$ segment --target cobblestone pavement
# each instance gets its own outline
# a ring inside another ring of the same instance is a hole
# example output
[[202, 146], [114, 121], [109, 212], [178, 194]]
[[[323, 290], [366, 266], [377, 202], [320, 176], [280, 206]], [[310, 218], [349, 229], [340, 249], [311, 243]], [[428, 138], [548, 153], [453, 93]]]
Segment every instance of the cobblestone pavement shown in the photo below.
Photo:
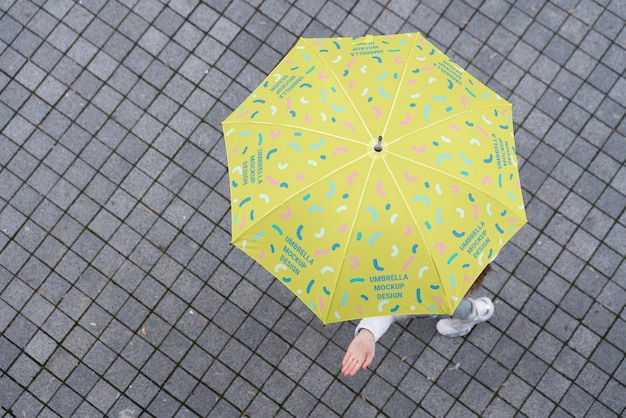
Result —
[[[172, 0], [0, 0], [0, 410], [7, 416], [161, 417], [178, 416], [355, 416], [624, 417], [626, 404], [626, 213], [626, 77], [626, 0], [459, 0], [455, 1], [357, 0]], [[307, 308], [251, 259], [229, 244], [230, 223], [228, 177], [220, 122], [259, 84], [300, 36], [319, 37], [405, 32], [419, 31], [514, 105], [516, 136], [529, 223], [502, 251], [482, 293], [494, 297], [497, 314], [464, 338], [448, 339], [437, 335], [433, 319], [417, 319], [394, 326], [380, 341], [374, 365], [350, 379], [339, 375], [340, 361], [353, 333], [353, 322], [323, 327]]]

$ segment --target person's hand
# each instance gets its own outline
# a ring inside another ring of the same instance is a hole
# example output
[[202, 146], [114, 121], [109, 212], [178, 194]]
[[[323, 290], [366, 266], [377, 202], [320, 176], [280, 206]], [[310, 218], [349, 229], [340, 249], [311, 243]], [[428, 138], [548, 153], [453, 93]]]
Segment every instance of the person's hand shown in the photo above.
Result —
[[371, 363], [375, 355], [375, 338], [371, 331], [362, 328], [350, 344], [342, 361], [342, 373], [347, 376], [353, 376], [361, 369], [367, 368]]

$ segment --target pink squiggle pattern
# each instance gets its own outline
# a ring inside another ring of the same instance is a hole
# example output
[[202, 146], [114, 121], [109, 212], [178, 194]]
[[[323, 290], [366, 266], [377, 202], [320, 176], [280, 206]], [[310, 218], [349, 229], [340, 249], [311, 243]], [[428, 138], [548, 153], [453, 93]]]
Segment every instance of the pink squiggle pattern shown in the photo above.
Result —
[[473, 206], [474, 210], [474, 219], [476, 220], [480, 219], [478, 217], [478, 207], [475, 203]]
[[239, 146], [235, 146], [230, 153], [231, 154], [233, 154], [237, 152], [239, 148]]
[[403, 125], [407, 125], [411, 122], [412, 118], [410, 113], [408, 113], [407, 112], [406, 117], [403, 121], [399, 122]]
[[321, 297], [319, 297], [320, 306], [320, 310], [324, 311], [325, 302], [324, 304], [324, 299]]
[[432, 296], [435, 301], [439, 304], [439, 306], [443, 307], [443, 300], [438, 296], [434, 295]]
[[415, 84], [416, 82], [417, 81], [413, 79], [409, 79], [408, 81], [408, 85], [411, 86]]
[[242, 118], [246, 116], [251, 112], [249, 111], [247, 111], [243, 113], [237, 115], [237, 118]]
[[265, 178], [268, 182], [274, 186], [278, 186], [279, 183], [270, 176], [266, 176]]
[[315, 40], [312, 41], [313, 45], [320, 47], [326, 46], [325, 45], [325, 44]]
[[291, 110], [291, 101], [289, 97], [287, 97], [286, 100], [286, 108], [289, 110]]
[[353, 172], [349, 174], [348, 179], [348, 184], [351, 186], [353, 186], [353, 179], [359, 175], [359, 173], [357, 172]]
[[424, 71], [434, 71], [434, 68], [432, 67], [422, 67], [421, 70]]
[[262, 260], [263, 260], [265, 255], [265, 252], [262, 248], [260, 251], [259, 259]]
[[357, 313], [358, 311], [359, 315], [362, 315], [362, 309], [360, 305], [356, 305]]
[[404, 234], [406, 236], [410, 236], [412, 234], [413, 230], [410, 225], [406, 225], [405, 231]]
[[349, 258], [352, 262], [352, 264], [348, 267], [351, 269], [356, 269], [360, 264], [360, 263], [359, 259], [353, 256], [350, 256]]
[[487, 133], [481, 126], [477, 125], [476, 128], [478, 130], [482, 133], [483, 136], [488, 138], [490, 136]]
[[458, 186], [459, 185], [452, 185], [451, 187], [456, 195], [457, 194], [458, 194], [460, 190]]
[[347, 65], [346, 68], [348, 68], [348, 69], [356, 62], [356, 58], [352, 59]]
[[382, 190], [383, 182], [378, 182], [376, 188], [377, 194], [382, 197], [386, 196], [386, 193], [383, 191]]
[[461, 105], [462, 103], [463, 107], [467, 107], [467, 106], [469, 103], [470, 102], [469, 98], [468, 98], [464, 96], [464, 97], [461, 98]]
[[238, 229], [242, 229], [246, 222], [246, 217], [243, 217], [241, 221], [237, 227]]
[[373, 107], [372, 109], [373, 109], [375, 113], [374, 118], [376, 119], [380, 118], [381, 114], [381, 109], [377, 107]]
[[322, 250], [316, 250], [314, 251], [314, 255], [326, 255], [330, 253], [330, 251], [329, 249], [326, 249]]
[[338, 226], [338, 231], [344, 233], [347, 231], [348, 226], [345, 222], [344, 224], [339, 227]]
[[308, 122], [312, 122], [312, 120], [310, 116], [308, 115], [310, 114], [306, 114], [304, 117], [305, 121]]
[[353, 124], [350, 122], [345, 122], [341, 125], [344, 126], [348, 127], [351, 131], [352, 132], [354, 132], [355, 129]]
[[468, 282], [472, 281], [472, 278], [471, 277], [466, 275], [465, 277], [464, 275], [464, 280], [468, 281]]
[[454, 131], [460, 132], [460, 128], [459, 125], [455, 124], [451, 125], [450, 128], [452, 130], [456, 130]]
[[270, 135], [275, 138], [279, 136], [282, 132], [282, 129], [277, 129], [279, 130], [270, 130]]
[[413, 263], [414, 259], [413, 255], [411, 255], [407, 261], [402, 265], [402, 270], [406, 270], [407, 269], [409, 265]]
[[291, 208], [288, 206], [286, 206], [285, 209], [285, 213], [282, 213], [280, 214], [281, 218], [285, 219], [289, 219], [291, 216]]
[[296, 175], [296, 179], [300, 181], [304, 180], [306, 178], [306, 174], [302, 174], [298, 173]]
[[348, 153], [348, 152], [347, 148], [343, 147], [338, 147], [333, 150], [333, 155], [337, 155], [340, 152], [344, 153]]
[[492, 179], [488, 176], [484, 176], [481, 182], [482, 185], [489, 184], [487, 185], [492, 186]]
[[397, 55], [399, 56], [395, 56], [393, 60], [398, 64], [402, 64], [403, 63], [402, 56], [401, 56]]
[[411, 177], [408, 172], [408, 170], [405, 170], [404, 173], [404, 177], [407, 181], [412, 182], [418, 181], [416, 180], [419, 178], [415, 177]]
[[318, 74], [318, 78], [323, 79], [329, 78], [327, 77], [329, 76], [320, 71]]
[[517, 219], [512, 217], [511, 217], [507, 219], [507, 222], [514, 223], [518, 222], [517, 221]]
[[412, 148], [413, 151], [417, 153], [423, 153], [426, 149], [426, 145], [422, 145], [422, 147], [418, 148], [414, 146]]
[[439, 248], [439, 253], [440, 255], [444, 253], [446, 249], [446, 247], [444, 243], [443, 242], [439, 242], [439, 243], [434, 244], [434, 248]]
[[353, 80], [349, 82], [348, 85], [349, 88], [352, 89], [354, 88], [356, 82]]

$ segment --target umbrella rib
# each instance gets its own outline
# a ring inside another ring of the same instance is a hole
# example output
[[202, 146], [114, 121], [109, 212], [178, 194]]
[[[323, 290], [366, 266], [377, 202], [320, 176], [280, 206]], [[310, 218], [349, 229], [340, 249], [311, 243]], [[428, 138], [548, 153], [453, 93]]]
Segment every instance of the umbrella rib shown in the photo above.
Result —
[[[343, 270], [344, 265], [346, 262], [346, 254], [348, 254], [348, 251], [352, 242], [352, 238], [356, 223], [358, 218], [358, 214], [363, 204], [363, 201], [365, 197], [365, 193], [361, 193], [359, 201], [356, 206], [355, 215], [349, 230], [348, 233], [348, 242], [345, 247], [344, 256], [343, 256], [338, 270], [340, 275]], [[364, 191], [371, 178], [371, 174], [375, 163], [375, 159], [372, 159], [363, 187]], [[333, 306], [332, 303], [337, 292], [333, 292], [330, 302], [329, 306]], [[359, 158], [360, 160], [366, 156], [363, 156]]]
[[[353, 109], [357, 110], [357, 106], [355, 105], [350, 96], [345, 88], [342, 84], [334, 71], [329, 71], [329, 72], [335, 80], [339, 86], [344, 95], [350, 103]], [[361, 122], [364, 127], [370, 138], [367, 139], [374, 138], [370, 130], [368, 125], [359, 111], [356, 111], [356, 113]], [[326, 68], [330, 70], [328, 63], [320, 53], [314, 48], [309, 45], [310, 48], [315, 54], [324, 64]], [[310, 41], [306, 38], [302, 38], [308, 43]]]
[[[424, 236], [417, 220], [414, 215], [414, 214], [409, 205], [405, 195], [403, 194], [399, 184], [395, 176], [391, 176], [395, 185], [399, 192], [399, 195], [407, 208], [409, 213], [418, 233], [420, 236], [423, 242], [426, 242]], [[406, 161], [423, 167], [432, 170], [434, 170], [443, 175], [450, 178], [454, 178], [456, 180], [469, 186], [474, 187], [473, 185], [461, 179], [452, 176], [448, 173], [435, 169], [429, 165], [423, 164], [399, 154], [389, 153], [389, 154]], [[430, 251], [426, 251], [431, 264], [436, 271], [437, 277], [441, 277], [438, 267]], [[386, 168], [391, 172], [393, 172], [387, 161], [383, 159]], [[486, 196], [486, 193], [476, 187], [475, 191]], [[501, 205], [508, 208], [512, 207], [499, 200], [498, 201]], [[524, 215], [523, 223], [528, 222]], [[441, 291], [445, 292], [445, 287], [443, 287]]]
[[[305, 131], [323, 135], [337, 139], [350, 142], [356, 144], [363, 145], [363, 142], [351, 138], [338, 135], [334, 133], [327, 132], [320, 130], [308, 128], [302, 126], [279, 123], [278, 126], [289, 128], [300, 131]], [[270, 122], [256, 121], [250, 120], [252, 121], [230, 121], [226, 124], [229, 125], [242, 124], [249, 125], [253, 124], [260, 125], [266, 125], [277, 126], [276, 122]]]
[[[389, 154], [397, 158], [402, 159], [408, 162], [422, 167], [431, 171], [435, 171], [444, 177], [452, 179], [467, 186], [471, 187], [481, 194], [487, 194], [476, 186], [465, 180], [459, 177], [452, 176], [450, 173], [437, 169], [430, 165], [421, 163], [415, 160], [408, 158], [403, 155], [389, 152]], [[512, 207], [499, 200], [496, 200], [501, 204], [506, 207]]]
[[496, 106], [492, 105], [487, 105], [480, 107], [476, 108], [467, 110], [447, 117], [442, 119], [439, 119], [430, 124], [422, 126], [414, 130], [397, 137], [391, 141], [387, 141], [388, 145], [394, 143], [407, 137], [434, 126], [444, 123], [449, 120], [456, 118], [469, 113], [473, 113], [485, 109], [492, 109]]
[[[391, 120], [391, 116], [392, 116], [398, 100], [393, 100], [391, 107], [387, 116], [387, 120], [383, 129], [382, 134], [383, 138], [385, 137], [387, 129]], [[402, 86], [407, 71], [409, 67], [408, 63], [409, 59], [407, 58], [402, 75], [398, 83], [394, 97], [398, 98], [397, 97], [400, 90]], [[410, 57], [412, 52], [416, 45], [419, 35], [414, 37], [413, 42], [411, 49], [409, 50], [408, 57]]]
[[[422, 242], [427, 242], [424, 236], [417, 220], [414, 215], [414, 213], [411, 208], [405, 196], [402, 192], [402, 190], [395, 176], [391, 175], [391, 177], [399, 193], [398, 193], [407, 209], [408, 212], [421, 238]], [[432, 256], [430, 251], [425, 251], [430, 259], [430, 264], [437, 270], [437, 265], [436, 264]], [[387, 159], [383, 159], [385, 165], [388, 171], [393, 174], [393, 171], [386, 160]], [[403, 157], [397, 154], [389, 153], [392, 155], [411, 161], [410, 159]], [[439, 272], [437, 271], [437, 275], [439, 276]], [[427, 168], [428, 166], [423, 165]]]
[[391, 152], [388, 152], [388, 154], [400, 159], [402, 159], [408, 162], [419, 166], [430, 171], [436, 172], [444, 177], [449, 177], [447, 178], [453, 179], [462, 183], [469, 186], [473, 186], [472, 184], [460, 178], [451, 175], [445, 171], [436, 168], [428, 164], [422, 163], [418, 161], [414, 160], [403, 155]]
[[[333, 176], [335, 172], [342, 170], [347, 166], [355, 163], [367, 157], [370, 154], [365, 154], [340, 166], [329, 172], [325, 175], [321, 177], [317, 180], [307, 185], [308, 188], [312, 187], [322, 182], [328, 178]], [[292, 199], [300, 193], [303, 189], [298, 189], [292, 194], [287, 197], [281, 201], [281, 203], [277, 204], [271, 208], [263, 215], [259, 216], [256, 223], [260, 223], [261, 221], [265, 219], [277, 210], [281, 209], [284, 202], [286, 202]], [[238, 236], [245, 235], [249, 227], [244, 228]]]

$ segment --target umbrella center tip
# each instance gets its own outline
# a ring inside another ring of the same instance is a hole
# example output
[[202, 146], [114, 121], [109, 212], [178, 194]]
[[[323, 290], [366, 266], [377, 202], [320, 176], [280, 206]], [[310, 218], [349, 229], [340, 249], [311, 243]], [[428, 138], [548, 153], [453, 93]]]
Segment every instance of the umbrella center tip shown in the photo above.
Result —
[[374, 150], [377, 152], [381, 152], [383, 148], [382, 145], [383, 136], [379, 136], [376, 145], [374, 146]]

